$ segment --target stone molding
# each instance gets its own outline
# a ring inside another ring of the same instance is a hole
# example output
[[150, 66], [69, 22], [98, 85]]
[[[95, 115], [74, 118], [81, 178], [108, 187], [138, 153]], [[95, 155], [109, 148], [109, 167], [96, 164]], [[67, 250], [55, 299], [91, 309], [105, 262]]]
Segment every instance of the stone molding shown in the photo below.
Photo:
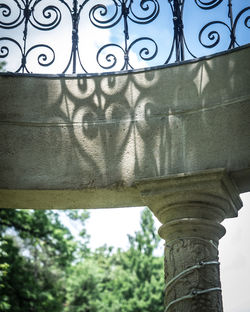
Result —
[[[193, 207], [193, 212], [197, 206], [205, 208], [212, 207], [218, 211], [218, 221], [222, 221], [225, 218], [230, 218], [238, 216], [238, 211], [242, 206], [242, 202], [239, 196], [239, 192], [236, 185], [230, 177], [225, 169], [215, 169], [213, 170], [208, 170], [200, 171], [196, 173], [187, 174], [169, 175], [171, 176], [152, 179], [145, 179], [137, 182], [135, 186], [140, 190], [142, 199], [145, 205], [149, 206], [161, 223], [164, 223], [164, 209], [176, 210], [184, 204], [187, 207]], [[204, 217], [210, 219], [209, 213], [213, 214], [213, 211], [208, 211]]]
[[195, 173], [174, 175], [167, 178], [163, 177], [159, 179], [146, 179], [137, 183], [136, 186], [141, 192], [142, 199], [147, 206], [151, 209], [154, 214], [163, 225], [159, 228], [159, 234], [163, 239], [168, 240], [179, 237], [188, 236], [195, 236], [212, 239], [218, 241], [225, 233], [225, 229], [220, 223], [226, 218], [237, 217], [238, 211], [242, 206], [242, 202], [239, 196], [239, 191], [231, 178], [230, 178], [225, 169], [217, 169], [215, 170], [206, 170]]

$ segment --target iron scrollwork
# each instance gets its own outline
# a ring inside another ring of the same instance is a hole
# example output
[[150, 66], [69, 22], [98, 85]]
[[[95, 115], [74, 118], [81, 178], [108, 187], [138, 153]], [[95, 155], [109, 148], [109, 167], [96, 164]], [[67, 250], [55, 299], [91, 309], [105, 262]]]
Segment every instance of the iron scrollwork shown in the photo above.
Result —
[[[241, 45], [237, 42], [236, 35], [236, 29], [238, 26], [239, 21], [242, 15], [249, 11], [250, 7], [246, 7], [239, 11], [235, 19], [233, 17], [232, 4], [232, 0], [227, 0], [228, 11], [228, 15], [229, 23], [224, 22], [218, 20], [209, 22], [203, 26], [199, 33], [199, 41], [202, 46], [206, 48], [214, 48], [220, 43], [221, 39], [221, 35], [217, 29], [213, 28], [221, 24], [225, 30], [226, 29], [230, 39], [227, 49], [230, 49]], [[206, 10], [210, 10], [219, 6], [224, 0], [213, 0], [207, 1], [195, 0], [195, 2], [201, 9]], [[207, 38], [211, 42], [206, 44], [203, 40], [203, 34], [212, 26], [213, 29], [208, 31]], [[247, 28], [250, 28], [249, 24], [250, 16], [248, 15], [245, 19], [244, 23]], [[225, 36], [225, 33], [222, 34]]]
[[[0, 38], [0, 41], [11, 42], [17, 46], [21, 53], [20, 65], [16, 71], [19, 72], [30, 72], [27, 64], [27, 59], [31, 52], [37, 49], [43, 49], [43, 52], [37, 54], [37, 63], [41, 66], [46, 67], [51, 65], [55, 60], [55, 50], [47, 44], [39, 43], [27, 48], [29, 29], [30, 26], [41, 31], [49, 31], [57, 27], [61, 21], [61, 12], [55, 5], [46, 5], [42, 10], [42, 16], [45, 21], [43, 22], [39, 21], [40, 15], [36, 16], [36, 11], [39, 5], [43, 4], [43, 0], [12, 0], [12, 5], [0, 4], [1, 15], [3, 19], [8, 19], [18, 11], [17, 16], [11, 21], [5, 21], [0, 18], [0, 28], [7, 29], [14, 29], [23, 26], [23, 38], [22, 43], [10, 37], [4, 37]], [[9, 47], [6, 45], [2, 45], [0, 49], [0, 58], [6, 58], [9, 54]], [[44, 49], [50, 52], [52, 56], [51, 58]]]
[[195, 0], [196, 5], [200, 8], [205, 10], [209, 10], [214, 8], [218, 6], [219, 4], [223, 2], [223, 0], [209, 0], [203, 1], [199, 0]]
[[[23, 22], [24, 18], [24, 17], [22, 14], [22, 9], [20, 5], [17, 1], [14, 0], [14, 3], [16, 3], [16, 8], [18, 11], [17, 17], [13, 20], [4, 22], [4, 21], [0, 20], [0, 27], [5, 29], [9, 29], [14, 28], [18, 26]], [[11, 17], [12, 13], [11, 7], [8, 5], [4, 3], [0, 3], [0, 16], [1, 14], [3, 18], [7, 18]]]
[[[147, 12], [144, 16], [140, 16], [135, 12], [135, 8], [133, 0], [113, 0], [115, 10], [111, 17], [104, 19], [102, 18], [108, 14], [108, 9], [105, 5], [101, 4], [96, 5], [90, 10], [89, 15], [91, 21], [96, 27], [103, 28], [110, 28], [115, 26], [123, 19], [124, 30], [123, 31], [124, 35], [123, 46], [120, 44], [106, 44], [99, 49], [97, 53], [97, 63], [104, 69], [111, 69], [117, 64], [117, 57], [113, 52], [107, 53], [105, 59], [108, 65], [101, 64], [100, 59], [101, 54], [106, 50], [110, 48], [115, 48], [123, 53], [123, 60], [121, 70], [134, 69], [130, 61], [130, 57], [129, 55], [135, 45], [140, 42], [149, 42], [153, 43], [154, 49], [152, 53], [149, 47], [145, 46], [140, 49], [138, 56], [144, 61], [152, 60], [157, 55], [158, 49], [157, 43], [151, 37], [140, 37], [129, 43], [130, 38], [129, 33], [129, 27], [128, 20], [137, 24], [146, 24], [150, 23], [156, 19], [159, 13], [160, 8], [157, 0], [144, 0], [140, 1], [139, 7], [143, 13]], [[96, 15], [97, 11], [100, 14], [99, 19]]]
[[[165, 6], [158, 0], [56, 0], [52, 3], [45, 0], [13, 0], [7, 1], [0, 0], [0, 60], [8, 61], [16, 50], [20, 55], [19, 62], [16, 66], [15, 72], [29, 73], [36, 57], [35, 62], [41, 68], [48, 68], [56, 65], [56, 61], [61, 53], [57, 51], [53, 44], [47, 41], [51, 32], [61, 27], [65, 27], [64, 19], [66, 14], [70, 19], [70, 23], [66, 23], [68, 28], [70, 24], [71, 41], [67, 42], [70, 52], [65, 61], [63, 72], [82, 73], [88, 73], [88, 60], [82, 57], [79, 48], [79, 37], [83, 38], [83, 32], [79, 25], [80, 21], [88, 19], [89, 24], [100, 30], [100, 37], [103, 30], [108, 30], [111, 35], [116, 32], [120, 33], [119, 40], [103, 43], [97, 47], [96, 56], [96, 63], [101, 70], [124, 70], [133, 69], [139, 66], [146, 66], [152, 61], [159, 65], [157, 58], [162, 52], [161, 44], [156, 35], [150, 35], [150, 26], [144, 33], [138, 28], [145, 29], [147, 25], [160, 22], [160, 26], [164, 18], [164, 11], [168, 9], [172, 17], [173, 32], [172, 41], [168, 42], [169, 49], [163, 63], [177, 62], [196, 57], [196, 53], [187, 40], [187, 33], [191, 31], [189, 25], [185, 23], [185, 0], [168, 0]], [[237, 34], [244, 28], [248, 30], [250, 26], [249, 6], [233, 10], [233, 4], [236, 8], [240, 4], [235, 0], [192, 0], [193, 5], [201, 11], [208, 12], [226, 7], [228, 8], [224, 19], [209, 20], [200, 30], [196, 39], [203, 49], [219, 49], [219, 45], [228, 34], [228, 49], [240, 46]], [[46, 33], [46, 42], [35, 42], [33, 33]], [[88, 45], [83, 48], [88, 50]]]

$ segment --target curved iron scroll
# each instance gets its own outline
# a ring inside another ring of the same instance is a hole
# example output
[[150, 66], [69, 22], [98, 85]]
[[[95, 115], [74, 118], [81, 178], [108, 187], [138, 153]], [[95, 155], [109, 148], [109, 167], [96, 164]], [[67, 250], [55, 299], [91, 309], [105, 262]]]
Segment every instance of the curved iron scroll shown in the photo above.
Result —
[[[13, 55], [20, 57], [14, 70], [18, 72], [29, 73], [35, 63], [41, 69], [53, 67], [56, 72], [56, 61], [62, 58], [63, 51], [57, 51], [52, 42], [47, 41], [51, 33], [61, 27], [66, 27], [65, 16], [68, 15], [67, 30], [70, 26], [71, 38], [67, 45], [69, 53], [65, 53], [63, 73], [85, 73], [89, 72], [89, 60], [84, 56], [89, 44], [85, 43], [84, 37], [86, 33], [80, 23], [88, 21], [92, 28], [99, 29], [101, 38], [104, 30], [109, 30], [109, 41], [96, 44], [95, 60], [99, 70], [103, 71], [112, 70], [127, 70], [142, 66], [147, 66], [151, 64], [160, 65], [197, 57], [197, 52], [187, 40], [187, 33], [191, 31], [190, 26], [185, 20], [185, 0], [168, 0], [163, 3], [158, 0], [106, 0], [102, 1], [92, 0], [56, 0], [52, 2], [47, 0], [12, 0], [6, 1], [0, 0], [0, 61], [6, 61], [12, 64]], [[210, 20], [201, 27], [196, 39], [202, 49], [216, 49], [222, 41], [228, 38], [228, 50], [240, 45], [238, 34], [250, 29], [250, 18], [249, 14], [250, 6], [245, 7], [239, 6], [239, 0], [191, 0], [194, 9], [199, 9], [200, 13], [216, 10], [224, 10], [226, 18], [212, 20], [210, 15]], [[172, 34], [172, 39], [162, 42], [162, 37], [154, 30], [158, 27], [158, 33], [164, 30]], [[161, 28], [165, 17], [168, 23], [173, 25], [170, 30]], [[46, 32], [46, 41], [36, 42], [35, 38], [40, 38], [39, 34]], [[119, 40], [111, 40], [118, 32], [120, 35]], [[79, 42], [84, 42], [80, 48]]]

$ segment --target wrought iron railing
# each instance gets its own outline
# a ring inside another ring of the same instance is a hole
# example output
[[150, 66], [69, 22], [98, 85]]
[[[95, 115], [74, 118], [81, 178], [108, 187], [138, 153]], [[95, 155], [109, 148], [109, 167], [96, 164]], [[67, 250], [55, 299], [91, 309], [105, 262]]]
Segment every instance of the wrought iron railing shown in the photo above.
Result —
[[106, 0], [102, 1], [90, 0], [0, 0], [0, 61], [6, 61], [6, 69], [10, 71], [27, 73], [31, 72], [76, 73], [85, 73], [103, 71], [126, 70], [135, 68], [173, 63], [232, 48], [248, 43], [250, 38], [249, 34], [250, 22], [249, 9], [250, 0], [126, 0]]

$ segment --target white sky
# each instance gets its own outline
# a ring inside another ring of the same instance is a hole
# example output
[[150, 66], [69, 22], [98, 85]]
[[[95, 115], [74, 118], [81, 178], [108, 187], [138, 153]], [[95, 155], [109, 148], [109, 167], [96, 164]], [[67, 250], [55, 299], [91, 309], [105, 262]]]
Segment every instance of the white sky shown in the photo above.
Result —
[[[250, 246], [249, 242], [250, 234], [250, 229], [249, 225], [250, 219], [250, 192], [242, 194], [243, 206], [239, 213], [239, 217], [225, 220], [222, 224], [226, 227], [227, 233], [220, 241], [220, 249], [221, 277], [223, 293], [224, 309], [225, 312], [250, 312], [249, 280], [250, 274]], [[120, 247], [124, 249], [128, 248], [128, 243], [127, 234], [131, 234], [140, 229], [140, 214], [144, 207], [134, 207], [136, 208], [102, 209], [90, 210], [91, 216], [87, 223], [87, 231], [91, 236], [91, 248], [94, 249], [106, 243], [109, 246]], [[163, 254], [163, 243], [157, 253], [158, 255]], [[156, 219], [155, 226], [158, 228], [160, 224]]]
[[238, 218], [224, 220], [223, 224], [226, 228], [227, 232], [225, 236], [221, 239], [219, 248], [220, 252], [221, 272], [221, 277], [225, 312], [250, 312], [250, 298], [249, 294], [250, 290], [249, 282], [250, 274], [250, 245], [249, 241], [250, 237], [250, 192], [241, 195], [243, 206], [239, 213]]

